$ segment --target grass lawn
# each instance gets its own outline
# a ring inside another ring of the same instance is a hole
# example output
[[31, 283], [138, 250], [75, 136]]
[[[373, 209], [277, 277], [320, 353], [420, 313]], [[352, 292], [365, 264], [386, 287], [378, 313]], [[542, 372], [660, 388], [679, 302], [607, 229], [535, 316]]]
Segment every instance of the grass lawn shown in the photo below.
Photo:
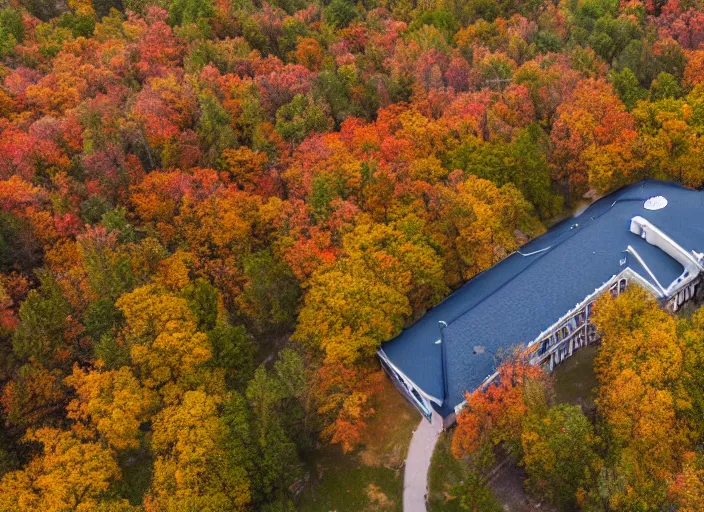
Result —
[[304, 512], [381, 512], [402, 510], [403, 465], [413, 432], [421, 421], [421, 415], [397, 392], [390, 380], [386, 378], [376, 414], [364, 435], [362, 446], [359, 450], [346, 455], [336, 446], [326, 447], [320, 450], [310, 464], [312, 485], [301, 495], [297, 508]]
[[[298, 508], [304, 512], [402, 512], [403, 465], [412, 434], [422, 417], [398, 392], [386, 378], [377, 413], [365, 433], [362, 447], [353, 453], [345, 455], [337, 446], [325, 447], [318, 452], [310, 463], [312, 484], [299, 499]], [[556, 394], [558, 402], [582, 405], [586, 408], [593, 407], [594, 389], [597, 384], [592, 364], [598, 346], [588, 346], [581, 349], [557, 368], [554, 373]], [[451, 454], [451, 432], [442, 432], [432, 458], [429, 476], [428, 512], [457, 512], [461, 510], [457, 501], [449, 497], [449, 489], [462, 478], [462, 466]], [[521, 486], [520, 477], [517, 486]]]
[[556, 367], [553, 373], [557, 402], [581, 406], [586, 413], [594, 409], [595, 392], [598, 384], [593, 367], [593, 360], [598, 350], [598, 345], [588, 345], [575, 352], [572, 356]]
[[432, 457], [429, 473], [429, 484], [428, 507], [428, 512], [449, 512], [460, 511], [461, 509], [457, 500], [449, 499], [448, 493], [451, 487], [459, 482], [462, 477], [462, 465], [452, 456], [451, 449], [452, 431], [448, 432], [446, 431], [441, 434]]

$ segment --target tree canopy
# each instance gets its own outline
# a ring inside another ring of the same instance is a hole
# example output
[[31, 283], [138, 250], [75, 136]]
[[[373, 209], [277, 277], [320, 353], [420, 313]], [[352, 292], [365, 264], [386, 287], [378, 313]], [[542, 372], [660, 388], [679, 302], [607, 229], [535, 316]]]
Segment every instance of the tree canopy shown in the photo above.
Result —
[[[663, 178], [694, 187], [704, 186], [704, 14], [698, 1], [616, 2], [612, 0], [463, 2], [156, 0], [18, 0], [0, 4], [0, 421], [0, 510], [27, 510], [288, 510], [305, 459], [322, 443], [339, 444], [346, 453], [356, 450], [377, 407], [382, 374], [375, 351], [467, 280], [502, 260], [584, 199], [645, 178]], [[554, 408], [545, 378], [518, 361], [504, 369], [506, 378], [482, 395], [474, 393], [456, 431], [457, 455], [503, 446], [524, 460], [531, 489], [567, 507], [605, 502], [590, 483], [596, 478], [610, 489], [608, 506], [647, 511], [666, 503], [696, 510], [702, 470], [692, 443], [704, 438], [701, 358], [704, 318], [698, 313], [680, 323], [634, 294], [599, 306], [604, 342], [598, 361], [600, 427], [592, 431], [575, 409]], [[586, 475], [551, 460], [570, 456], [591, 468]], [[135, 465], [144, 472], [144, 488], [124, 490]], [[584, 446], [568, 446], [559, 429], [571, 429]], [[548, 432], [557, 434], [554, 445], [540, 441]]]

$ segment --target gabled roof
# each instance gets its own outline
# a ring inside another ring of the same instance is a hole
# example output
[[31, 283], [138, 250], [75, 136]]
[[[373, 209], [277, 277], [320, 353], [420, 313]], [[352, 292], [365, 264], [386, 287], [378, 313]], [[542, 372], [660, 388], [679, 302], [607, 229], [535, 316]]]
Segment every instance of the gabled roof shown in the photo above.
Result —
[[[684, 273], [682, 264], [662, 250], [630, 231], [631, 219], [641, 217], [660, 230], [687, 252], [704, 252], [704, 193], [690, 190], [673, 183], [649, 180], [619, 190], [597, 201], [579, 215], [558, 224], [499, 263], [470, 280], [401, 334], [383, 345], [382, 349], [388, 359], [425, 393], [443, 404], [442, 411], [447, 412], [462, 402], [464, 391], [476, 389], [495, 369], [495, 355], [503, 349], [530, 342], [598, 288], [627, 267], [637, 273], [656, 288], [658, 282], [664, 289]], [[443, 370], [440, 343], [440, 320], [448, 324], [444, 331], [447, 395], [443, 391]], [[651, 210], [644, 208], [645, 201], [654, 196], [664, 196], [669, 203], [663, 209]]]

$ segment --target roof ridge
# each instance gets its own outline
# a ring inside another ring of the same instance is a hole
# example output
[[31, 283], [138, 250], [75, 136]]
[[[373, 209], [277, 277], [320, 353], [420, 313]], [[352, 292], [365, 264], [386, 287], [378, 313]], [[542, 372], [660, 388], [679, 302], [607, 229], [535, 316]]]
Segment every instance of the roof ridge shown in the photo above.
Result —
[[[388, 358], [400, 367], [424, 393], [443, 400], [444, 415], [463, 400], [462, 391], [475, 389], [496, 366], [495, 351], [526, 341], [563, 316], [568, 306], [579, 304], [594, 291], [627, 266], [643, 278], [643, 284], [656, 293], [657, 289], [645, 268], [631, 252], [624, 251], [630, 244], [644, 260], [660, 283], [670, 282], [670, 277], [681, 273], [681, 265], [660, 253], [658, 247], [632, 232], [629, 226], [639, 214], [685, 247], [698, 247], [704, 245], [704, 227], [682, 219], [704, 211], [704, 195], [690, 195], [691, 188], [657, 180], [649, 180], [625, 187], [580, 206], [567, 218], [550, 226], [545, 234], [534, 238], [491, 267], [479, 273], [428, 312], [424, 322], [416, 322], [388, 344]], [[643, 200], [660, 194], [669, 199], [670, 207], [658, 212], [645, 211]], [[451, 332], [440, 332], [440, 320], [451, 323]]]
[[[448, 327], [461, 317], [474, 309], [480, 304], [512, 282], [515, 278], [522, 274], [548, 254], [568, 240], [588, 227], [592, 226], [595, 222], [612, 209], [617, 203], [635, 201], [645, 201], [641, 198], [622, 198], [620, 194], [606, 210], [595, 216], [590, 216], [588, 223], [585, 223], [583, 229], [575, 230], [571, 227], [563, 233], [559, 235], [554, 243], [547, 248], [538, 251], [534, 251], [531, 255], [540, 254], [519, 272], [485, 295], [472, 306], [464, 310], [445, 323]], [[522, 255], [519, 248], [498, 263], [489, 267], [473, 277], [464, 284], [467, 284], [515, 254], [518, 254], [523, 257], [530, 257], [530, 255]], [[604, 199], [620, 191], [624, 192], [632, 186], [627, 186], [600, 198], [595, 201], [583, 212], [572, 218], [576, 219], [587, 213], [588, 209], [599, 201]], [[526, 243], [522, 247], [538, 239], [537, 238]], [[543, 236], [549, 232], [549, 230], [538, 237]]]

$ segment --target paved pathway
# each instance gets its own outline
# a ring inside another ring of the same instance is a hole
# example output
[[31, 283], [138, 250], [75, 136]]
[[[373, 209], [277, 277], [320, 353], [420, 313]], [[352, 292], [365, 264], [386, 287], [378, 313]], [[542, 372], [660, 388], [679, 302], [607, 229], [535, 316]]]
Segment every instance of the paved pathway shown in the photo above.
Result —
[[412, 437], [405, 465], [404, 477], [403, 512], [426, 512], [426, 499], [428, 483], [428, 472], [433, 452], [442, 428], [442, 419], [433, 411], [432, 424], [423, 418]]

